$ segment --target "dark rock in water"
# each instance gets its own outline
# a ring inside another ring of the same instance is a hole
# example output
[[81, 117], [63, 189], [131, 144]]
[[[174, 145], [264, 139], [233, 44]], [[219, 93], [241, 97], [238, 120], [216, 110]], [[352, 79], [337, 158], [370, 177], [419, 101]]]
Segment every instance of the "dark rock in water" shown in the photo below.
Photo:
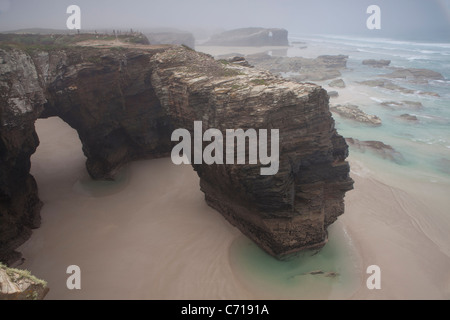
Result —
[[328, 272], [324, 274], [325, 277], [334, 278], [339, 276], [339, 273], [335, 272]]
[[35, 182], [30, 173], [30, 158], [39, 143], [34, 127], [36, 118], [58, 116], [77, 130], [87, 159], [86, 168], [93, 179], [113, 179], [118, 170], [130, 161], [143, 158], [168, 156], [174, 145], [171, 141], [173, 129], [184, 128], [193, 133], [194, 121], [203, 120], [203, 129], [216, 128], [223, 132], [227, 129], [279, 129], [280, 145], [279, 170], [274, 176], [261, 176], [260, 171], [262, 165], [194, 165], [207, 203], [261, 247], [273, 256], [280, 257], [308, 248], [319, 248], [327, 242], [327, 227], [344, 212], [344, 194], [354, 186], [349, 176], [348, 147], [344, 140], [336, 131], [329, 109], [327, 92], [314, 84], [299, 84], [282, 79], [267, 72], [230, 63], [224, 64], [207, 55], [179, 46], [155, 46], [114, 49], [73, 46], [46, 51], [41, 49], [25, 51], [14, 48], [0, 48], [0, 116], [0, 260], [9, 259], [16, 248], [30, 236], [31, 229], [39, 226], [39, 211], [41, 207]]
[[364, 65], [366, 65], [378, 68], [385, 67], [389, 66], [391, 62], [391, 60], [383, 60], [367, 59], [369, 60], [365, 60], [361, 63]]
[[343, 69], [347, 67], [347, 63], [349, 56], [345, 55], [323, 55], [316, 58], [316, 59], [322, 63], [326, 68]]
[[368, 124], [375, 126], [379, 126], [383, 123], [380, 118], [374, 115], [369, 115], [363, 112], [358, 106], [348, 104], [343, 106], [339, 105], [334, 106], [330, 108], [331, 111], [336, 113], [345, 118]]
[[145, 34], [149, 41], [151, 45], [161, 44], [184, 45], [188, 46], [190, 48], [195, 49], [195, 39], [192, 33], [186, 32], [178, 32], [172, 31], [174, 32], [151, 32]]
[[439, 97], [439, 94], [433, 92], [429, 92], [417, 91], [405, 88], [396, 84], [389, 80], [385, 79], [377, 79], [373, 80], [368, 80], [360, 82], [357, 83], [365, 85], [372, 87], [378, 87], [394, 91], [398, 91], [402, 93], [409, 94], [414, 94], [427, 95], [432, 96]]
[[330, 98], [335, 98], [339, 96], [339, 93], [336, 91], [328, 91], [328, 94]]
[[324, 274], [324, 271], [320, 270], [315, 270], [317, 271], [312, 271], [307, 274], [314, 275], [320, 275]]
[[384, 106], [393, 109], [401, 109], [399, 108], [413, 109], [417, 110], [423, 108], [423, 104], [420, 102], [413, 101], [409, 101], [403, 100], [405, 101], [385, 101], [380, 104]]
[[402, 163], [405, 161], [401, 153], [395, 150], [392, 146], [384, 144], [383, 142], [377, 141], [361, 141], [357, 139], [351, 138], [345, 138], [346, 142], [351, 146], [364, 153], [367, 150], [373, 151], [373, 152], [384, 159], [387, 159], [397, 163]]
[[31, 275], [28, 271], [10, 268], [0, 264], [0, 300], [43, 300], [49, 291], [49, 289], [46, 282]]
[[429, 96], [436, 97], [440, 97], [440, 95], [439, 94], [435, 92], [423, 91], [418, 91], [417, 94]]
[[328, 84], [329, 86], [335, 88], [333, 87], [340, 88], [344, 88], [346, 87], [345, 82], [341, 79], [337, 79], [333, 81]]
[[418, 118], [416, 116], [407, 114], [404, 114], [400, 115], [400, 117], [402, 120], [413, 121], [413, 122], [418, 121]]
[[306, 69], [303, 70], [300, 74], [301, 75], [293, 75], [288, 78], [289, 79], [297, 82], [314, 81], [321, 81], [333, 79], [342, 76], [342, 75], [339, 70], [335, 69], [330, 69], [322, 68], [318, 67], [320, 68], [310, 70]]
[[311, 81], [322, 81], [336, 78], [342, 76], [339, 70], [347, 68], [346, 67], [348, 56], [339, 55], [335, 56], [321, 56], [315, 59], [311, 59], [299, 57], [274, 57], [264, 53], [257, 54], [245, 56], [249, 63], [258, 68], [266, 70], [276, 74], [283, 73], [290, 73], [288, 79], [298, 82]]
[[426, 69], [404, 68], [399, 68], [393, 72], [384, 76], [384, 77], [393, 78], [397, 78], [409, 80], [419, 80], [417, 81], [426, 80], [443, 80], [445, 79], [442, 74], [438, 72]]
[[249, 28], [243, 28], [228, 31], [218, 34], [212, 36], [210, 40], [205, 43], [206, 46], [289, 46], [288, 35], [288, 31], [284, 29]]
[[[339, 273], [335, 272], [325, 272], [321, 270], [314, 270], [316, 271], [312, 271], [302, 274], [301, 275], [301, 276], [305, 276], [309, 275], [316, 276], [322, 276], [330, 278], [334, 278], [339, 276]], [[299, 276], [294, 277], [295, 278]]]

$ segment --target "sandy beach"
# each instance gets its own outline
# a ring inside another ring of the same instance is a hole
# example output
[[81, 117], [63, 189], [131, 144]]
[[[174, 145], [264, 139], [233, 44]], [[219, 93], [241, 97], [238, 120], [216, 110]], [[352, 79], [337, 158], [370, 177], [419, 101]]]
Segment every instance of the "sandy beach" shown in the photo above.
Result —
[[[257, 299], [268, 295], [253, 289], [240, 281], [230, 260], [230, 245], [242, 235], [218, 213], [206, 205], [198, 186], [199, 180], [190, 166], [176, 166], [168, 159], [133, 162], [124, 172], [125, 177], [115, 184], [100, 187], [100, 193], [96, 182], [90, 183], [84, 165], [85, 158], [76, 132], [58, 118], [37, 121], [36, 126], [41, 144], [32, 158], [32, 173], [38, 181], [40, 196], [45, 205], [42, 210], [42, 226], [33, 232], [32, 238], [19, 249], [26, 260], [21, 267], [48, 281], [51, 290], [45, 299]], [[439, 241], [433, 241], [429, 234], [435, 229], [417, 217], [426, 215], [428, 210], [434, 210], [432, 199], [419, 198], [405, 191], [378, 181], [361, 163], [350, 157], [355, 189], [346, 195], [346, 213], [340, 217], [336, 227], [345, 228], [352, 244], [356, 247], [362, 268], [359, 275], [360, 285], [347, 299], [450, 299], [450, 258], [441, 250]], [[375, 264], [381, 267], [382, 290], [367, 290], [365, 268]], [[82, 289], [71, 291], [66, 288], [66, 268], [70, 265], [77, 265], [81, 267]]]

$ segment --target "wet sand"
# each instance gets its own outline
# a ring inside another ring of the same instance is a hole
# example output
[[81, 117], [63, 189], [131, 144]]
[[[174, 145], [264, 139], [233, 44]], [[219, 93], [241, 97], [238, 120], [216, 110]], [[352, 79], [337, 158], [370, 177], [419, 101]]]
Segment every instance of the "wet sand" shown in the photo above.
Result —
[[[127, 177], [103, 193], [92, 192], [96, 184], [80, 183], [87, 179], [81, 145], [76, 132], [57, 118], [37, 121], [36, 125], [41, 144], [32, 159], [32, 173], [38, 182], [40, 197], [44, 203], [41, 228], [34, 231], [31, 239], [20, 248], [26, 260], [21, 267], [48, 281], [50, 289], [47, 299], [257, 299], [267, 297], [266, 293], [245, 284], [239, 277], [239, 264], [230, 260], [230, 246], [242, 235], [237, 229], [228, 224], [222, 216], [205, 204], [196, 173], [188, 166], [176, 166], [168, 159], [133, 162], [126, 170]], [[450, 299], [450, 259], [428, 235], [434, 228], [426, 228], [425, 222], [413, 217], [432, 209], [432, 205], [404, 191], [379, 182], [359, 162], [352, 163], [352, 175], [355, 180], [355, 189], [346, 195], [346, 214], [339, 218], [339, 224], [348, 232], [349, 240], [356, 249], [363, 269], [357, 276], [361, 284], [349, 298], [358, 299]], [[373, 264], [380, 265], [382, 272], [382, 289], [374, 291], [367, 290], [365, 268]], [[77, 264], [81, 269], [82, 290], [72, 292], [66, 288], [66, 267]]]

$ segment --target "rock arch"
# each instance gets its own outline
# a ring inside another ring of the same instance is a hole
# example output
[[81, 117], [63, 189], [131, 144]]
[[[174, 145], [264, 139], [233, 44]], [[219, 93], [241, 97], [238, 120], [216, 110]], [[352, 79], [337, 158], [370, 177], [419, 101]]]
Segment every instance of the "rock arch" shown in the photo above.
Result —
[[36, 183], [30, 173], [30, 158], [39, 143], [34, 127], [34, 120], [57, 115], [78, 132], [87, 159], [86, 168], [94, 179], [111, 179], [119, 168], [127, 162], [146, 157], [162, 157], [168, 155], [172, 147], [170, 137], [174, 128], [185, 128], [192, 131], [194, 120], [202, 120], [205, 126], [224, 130], [229, 128], [280, 129], [280, 171], [274, 176], [259, 176], [259, 165], [195, 165], [207, 203], [221, 213], [232, 223], [270, 254], [279, 257], [307, 248], [323, 246], [327, 239], [326, 228], [344, 212], [344, 194], [353, 187], [347, 161], [348, 150], [344, 139], [337, 134], [329, 109], [327, 92], [314, 84], [295, 84], [261, 71], [241, 66], [223, 64], [206, 55], [181, 47], [166, 46], [143, 48], [98, 48], [78, 47], [28, 52], [16, 49], [0, 50], [0, 108], [1, 112], [0, 147], [0, 260], [11, 261], [19, 256], [13, 251], [29, 237], [32, 229], [39, 226], [39, 211], [42, 205], [38, 197]]

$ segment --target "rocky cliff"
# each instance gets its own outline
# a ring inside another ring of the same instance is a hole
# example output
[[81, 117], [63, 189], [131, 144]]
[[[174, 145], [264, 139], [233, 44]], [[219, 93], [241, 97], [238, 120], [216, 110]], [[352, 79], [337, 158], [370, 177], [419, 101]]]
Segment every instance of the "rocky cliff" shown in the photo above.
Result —
[[30, 236], [30, 230], [39, 226], [39, 211], [41, 207], [35, 182], [30, 173], [30, 158], [39, 143], [34, 127], [34, 120], [57, 115], [78, 132], [87, 159], [86, 168], [94, 179], [112, 179], [121, 166], [136, 159], [167, 156], [172, 149], [171, 134], [175, 128], [186, 128], [192, 132], [194, 121], [203, 121], [203, 129], [217, 128], [224, 132], [228, 129], [280, 129], [280, 161], [278, 174], [271, 176], [260, 176], [260, 165], [193, 165], [200, 178], [200, 186], [208, 203], [270, 254], [279, 257], [307, 248], [323, 246], [327, 239], [327, 228], [344, 210], [344, 194], [353, 187], [347, 162], [348, 148], [343, 138], [336, 132], [329, 108], [327, 91], [315, 85], [289, 82], [266, 72], [215, 60], [211, 57], [180, 46], [149, 46], [97, 48], [76, 46], [45, 49], [20, 49], [11, 45], [0, 50], [0, 258], [4, 261], [17, 259], [18, 254], [13, 251]]

